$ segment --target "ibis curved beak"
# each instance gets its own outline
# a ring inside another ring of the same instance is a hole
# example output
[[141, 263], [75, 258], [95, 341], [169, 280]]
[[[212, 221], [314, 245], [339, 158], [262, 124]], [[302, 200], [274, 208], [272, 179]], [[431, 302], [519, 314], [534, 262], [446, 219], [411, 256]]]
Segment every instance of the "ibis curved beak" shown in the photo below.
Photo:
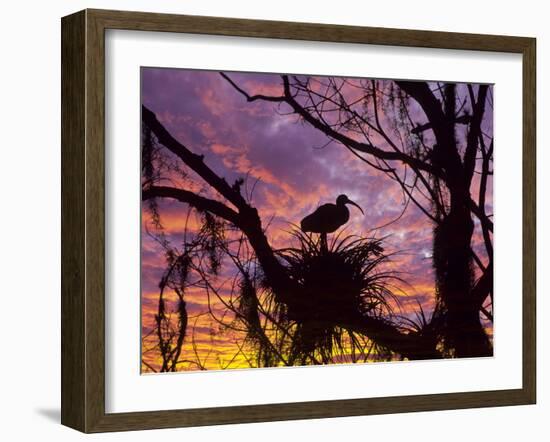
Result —
[[348, 203], [353, 205], [359, 209], [362, 213], [364, 216], [364, 212], [360, 206], [356, 203], [348, 199], [347, 202]]

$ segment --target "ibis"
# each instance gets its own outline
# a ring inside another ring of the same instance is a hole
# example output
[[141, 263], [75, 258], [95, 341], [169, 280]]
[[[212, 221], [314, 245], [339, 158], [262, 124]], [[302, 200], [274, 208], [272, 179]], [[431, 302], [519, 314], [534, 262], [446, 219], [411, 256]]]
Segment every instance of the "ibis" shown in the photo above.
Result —
[[360, 206], [351, 200], [344, 194], [337, 196], [336, 204], [329, 203], [321, 205], [312, 213], [301, 220], [301, 229], [305, 232], [319, 233], [321, 236], [321, 245], [326, 249], [327, 245], [326, 240], [327, 234], [335, 231], [340, 227], [348, 222], [350, 214], [346, 204], [350, 204], [356, 207], [365, 215]]

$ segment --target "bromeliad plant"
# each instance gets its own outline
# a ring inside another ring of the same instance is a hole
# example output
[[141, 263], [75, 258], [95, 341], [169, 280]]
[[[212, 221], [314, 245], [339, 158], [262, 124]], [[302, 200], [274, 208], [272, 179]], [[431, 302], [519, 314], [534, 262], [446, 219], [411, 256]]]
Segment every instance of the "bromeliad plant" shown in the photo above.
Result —
[[[287, 318], [294, 323], [293, 338], [290, 347], [290, 359], [302, 364], [316, 362], [328, 363], [333, 362], [336, 354], [341, 358], [357, 358], [356, 350], [364, 355], [372, 353], [375, 342], [365, 342], [357, 331], [357, 325], [363, 322], [364, 317], [389, 318], [394, 316], [394, 308], [399, 305], [397, 299], [392, 293], [398, 278], [395, 272], [382, 269], [390, 257], [384, 252], [381, 239], [364, 238], [353, 236], [335, 237], [326, 248], [318, 236], [309, 235], [296, 230], [291, 233], [298, 243], [297, 247], [281, 250], [277, 252], [285, 263], [290, 277], [296, 284], [295, 298], [288, 305], [286, 311]], [[375, 352], [378, 358], [390, 354], [389, 350], [380, 344]]]

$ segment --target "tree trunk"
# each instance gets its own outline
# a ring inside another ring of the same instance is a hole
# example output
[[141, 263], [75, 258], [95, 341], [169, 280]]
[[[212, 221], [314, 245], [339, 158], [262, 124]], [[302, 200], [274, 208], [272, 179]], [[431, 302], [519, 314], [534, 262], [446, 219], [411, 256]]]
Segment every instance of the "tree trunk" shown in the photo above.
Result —
[[442, 328], [445, 347], [457, 357], [476, 357], [492, 355], [492, 347], [480, 320], [478, 304], [473, 295], [474, 276], [471, 251], [471, 244], [474, 227], [466, 197], [451, 191], [451, 208], [449, 213], [434, 230], [433, 259], [436, 276], [437, 294], [445, 313]]
[[456, 119], [456, 85], [452, 84], [445, 85], [443, 104], [438, 101], [425, 83], [399, 82], [400, 86], [418, 101], [425, 112], [432, 126], [437, 143], [433, 148], [431, 162], [435, 168], [444, 172], [446, 186], [449, 191], [450, 210], [445, 214], [434, 230], [433, 249], [433, 261], [436, 274], [436, 287], [438, 300], [443, 311], [441, 329], [445, 348], [455, 357], [476, 357], [492, 355], [492, 347], [480, 321], [478, 300], [474, 293], [474, 273], [472, 263], [472, 239], [474, 228], [470, 205], [470, 165], [464, 163], [458, 149], [455, 135]]

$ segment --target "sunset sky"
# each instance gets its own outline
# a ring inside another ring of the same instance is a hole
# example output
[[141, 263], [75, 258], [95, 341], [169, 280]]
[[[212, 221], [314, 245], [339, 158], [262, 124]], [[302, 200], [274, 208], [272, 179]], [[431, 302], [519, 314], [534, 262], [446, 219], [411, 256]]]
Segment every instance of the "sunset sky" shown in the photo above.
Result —
[[[286, 246], [290, 237], [288, 231], [321, 204], [334, 201], [339, 194], [346, 194], [363, 208], [365, 215], [350, 205], [350, 220], [346, 227], [348, 233], [364, 236], [386, 237], [385, 244], [387, 252], [398, 252], [392, 259], [392, 265], [410, 285], [399, 294], [404, 314], [411, 314], [419, 301], [429, 313], [433, 307], [434, 286], [431, 256], [432, 226], [424, 214], [411, 203], [400, 220], [390, 223], [402, 213], [404, 200], [400, 186], [385, 175], [366, 165], [341, 145], [327, 142], [326, 135], [302, 122], [283, 105], [260, 101], [249, 103], [217, 72], [152, 68], [142, 68], [142, 103], [155, 113], [158, 119], [175, 138], [195, 153], [204, 155], [205, 163], [230, 183], [241, 177], [248, 176], [246, 185], [250, 191], [256, 180], [251, 203], [256, 207], [265, 226], [271, 220], [267, 229], [267, 236], [274, 247]], [[203, 290], [191, 289], [186, 294], [190, 335], [192, 330], [195, 349], [208, 368], [217, 369], [225, 366], [235, 352], [234, 338], [217, 332], [218, 326], [206, 315], [208, 300]], [[153, 328], [159, 293], [159, 282], [166, 266], [162, 248], [152, 237], [155, 233], [148, 210], [144, 203], [142, 214], [142, 335], [147, 336]], [[167, 238], [176, 245], [181, 245], [186, 222], [189, 232], [200, 227], [196, 214], [187, 219], [188, 208], [183, 203], [158, 199], [159, 211]], [[230, 77], [244, 89], [256, 93], [279, 95], [282, 89], [280, 75], [232, 73]], [[158, 366], [158, 355], [153, 351], [145, 352], [153, 343], [152, 338], [144, 341], [144, 359], [153, 367]], [[204, 182], [194, 179], [194, 189], [212, 197], [217, 197]], [[189, 341], [184, 346], [182, 356], [192, 359], [196, 356]], [[234, 273], [230, 264], [224, 263], [220, 277], [220, 285], [225, 275]], [[213, 303], [212, 310], [222, 314], [224, 305]], [[240, 367], [239, 360], [234, 360], [230, 367]], [[478, 231], [475, 243], [482, 244]], [[489, 207], [492, 200], [489, 192]]]

